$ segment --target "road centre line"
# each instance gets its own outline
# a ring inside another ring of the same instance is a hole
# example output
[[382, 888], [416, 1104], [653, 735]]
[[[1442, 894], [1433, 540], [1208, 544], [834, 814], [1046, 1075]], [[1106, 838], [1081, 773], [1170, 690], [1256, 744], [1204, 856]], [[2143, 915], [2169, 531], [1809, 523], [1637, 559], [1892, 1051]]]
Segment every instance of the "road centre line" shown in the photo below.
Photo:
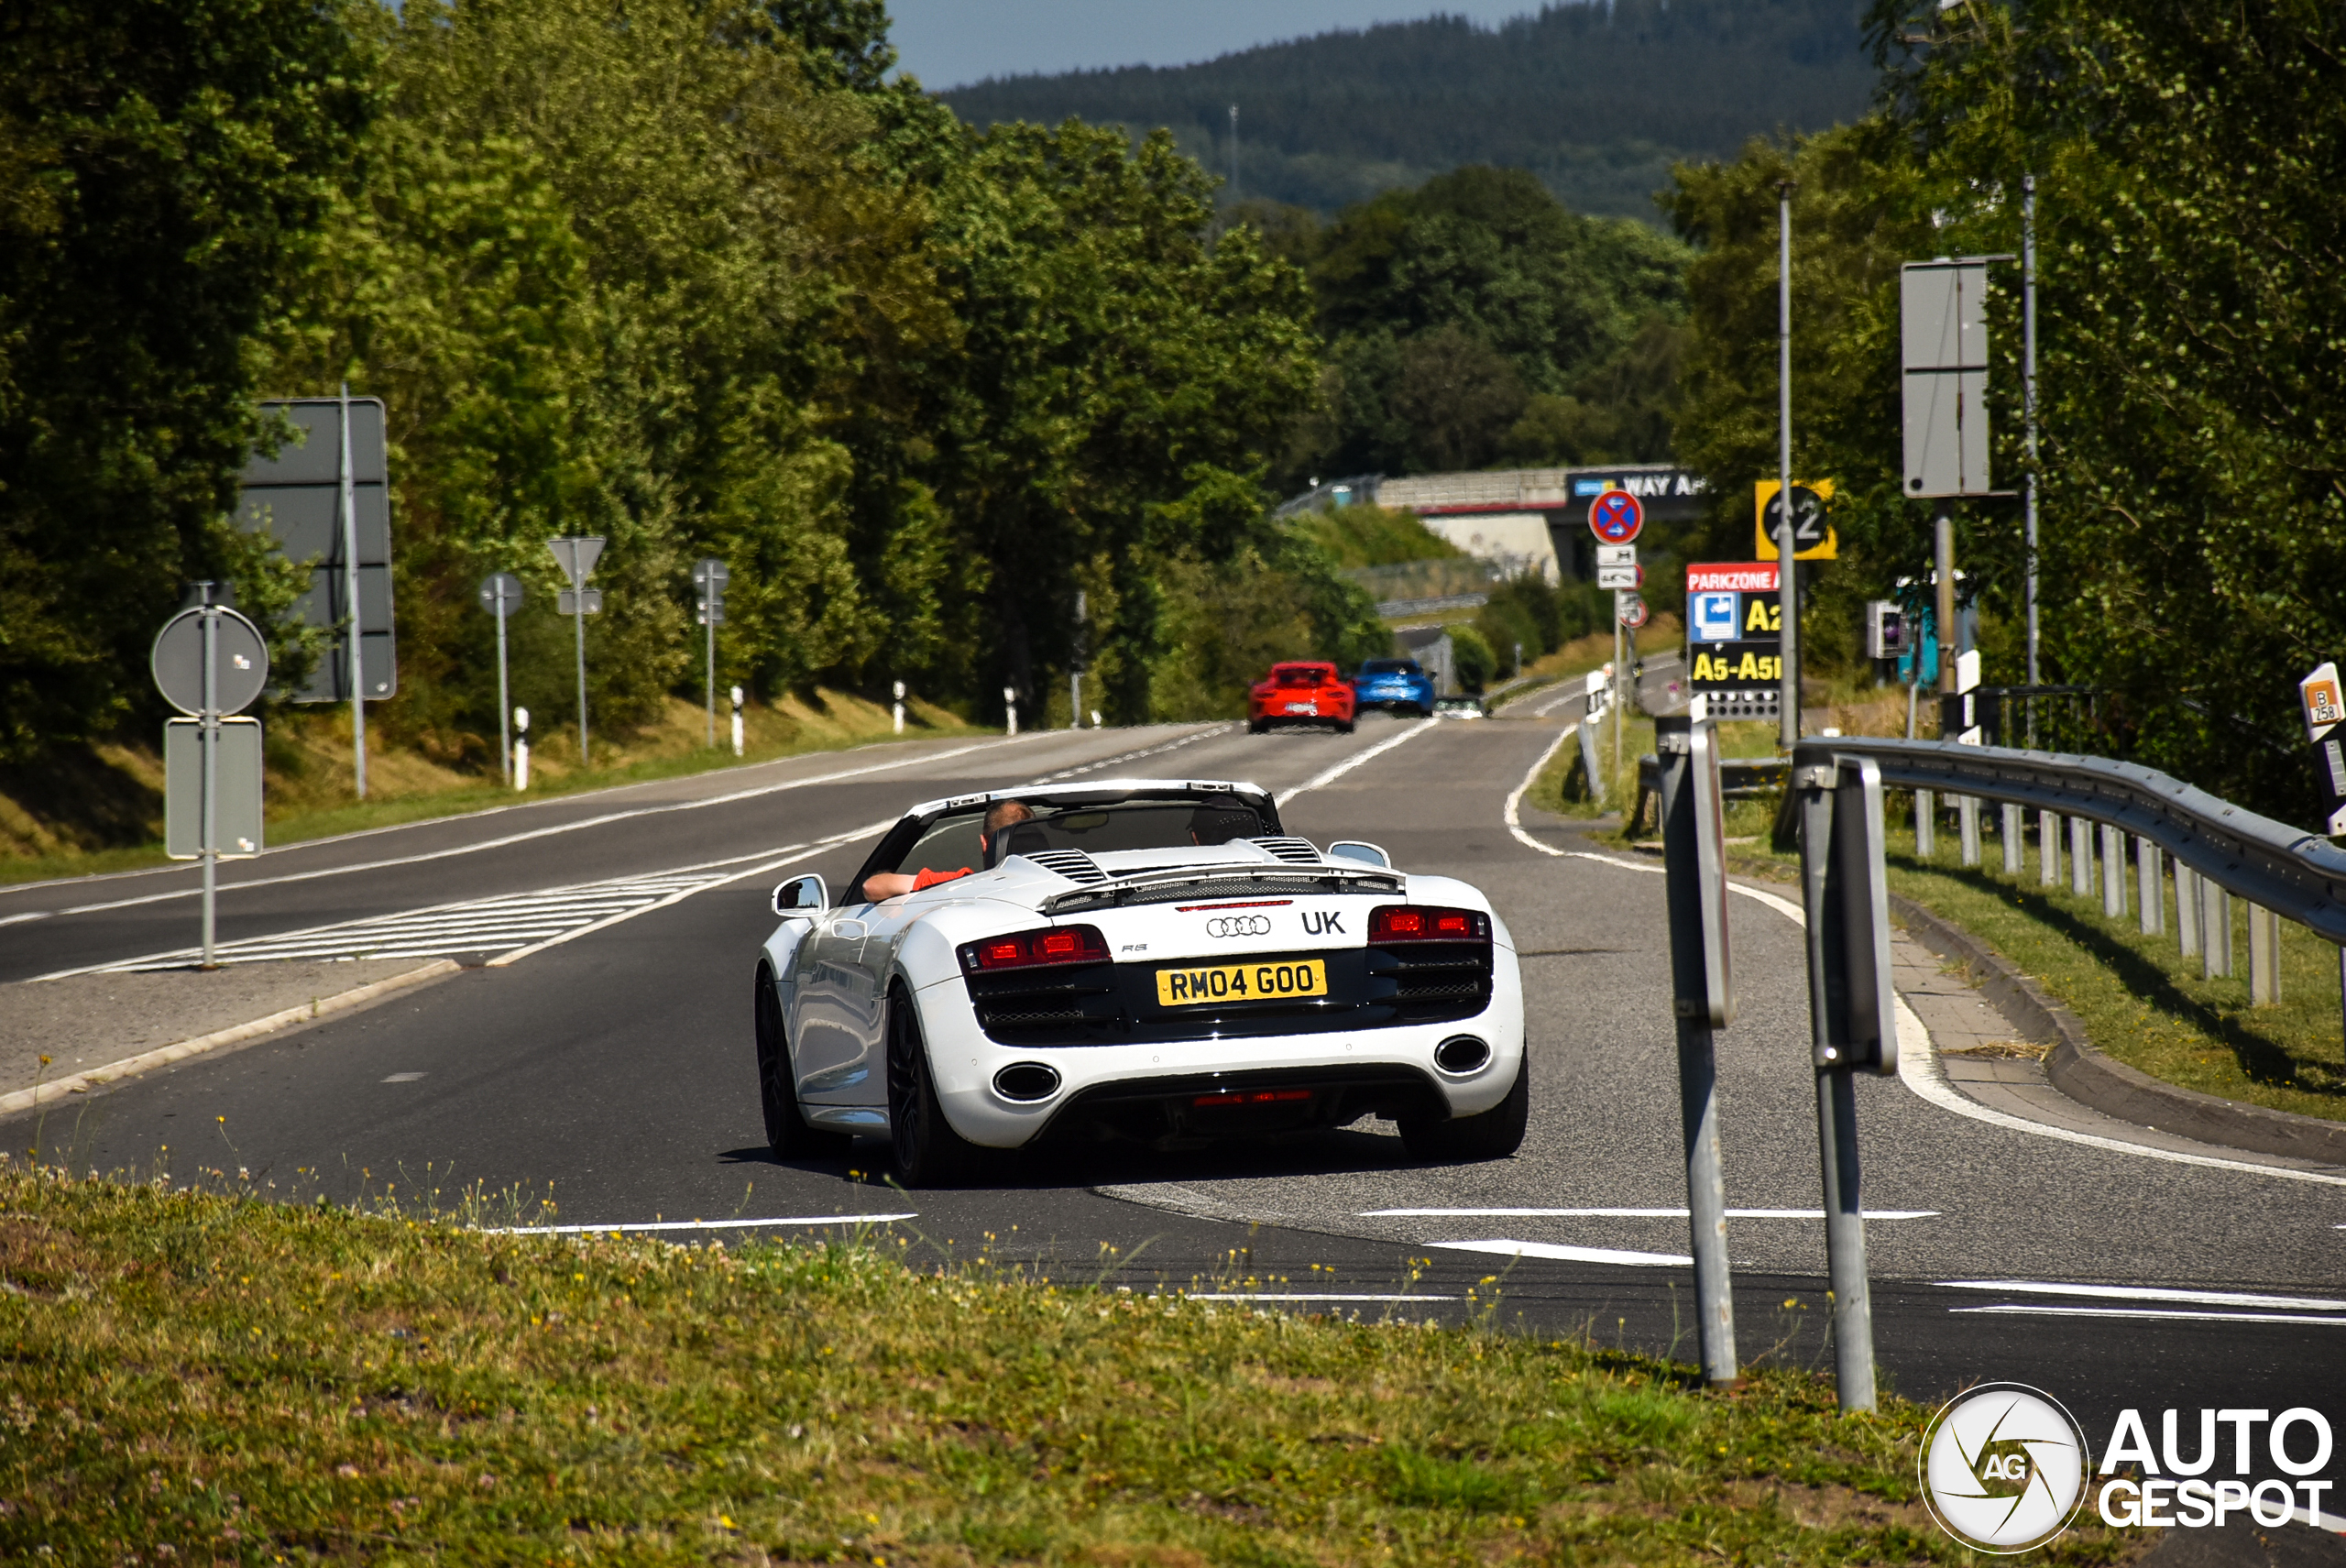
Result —
[[916, 1212], [818, 1216], [792, 1216], [761, 1219], [631, 1223], [603, 1224], [484, 1228], [479, 1234], [521, 1235], [593, 1234], [781, 1227], [810, 1227], [895, 1222], [918, 1218]]
[[2346, 1313], [2346, 1299], [2220, 1291], [2202, 1291], [2164, 1287], [2135, 1287], [2021, 1280], [1938, 1280], [1942, 1288], [1994, 1292], [2000, 1294], [2062, 1296], [2198, 1305], [2283, 1308]]
[[1501, 1239], [1431, 1242], [1421, 1245], [1443, 1249], [1563, 1261], [1646, 1266], [1690, 1266], [1693, 1261], [1690, 1255]]
[[1235, 725], [1224, 723], [1160, 745], [1112, 757], [1044, 776], [1037, 784], [1049, 784], [1096, 772], [1103, 768], [1177, 750], [1198, 741], [1228, 733]]
[[[808, 786], [833, 783], [922, 763], [946, 760], [1025, 737], [995, 739], [942, 751], [742, 790], [707, 798], [637, 808], [532, 829], [476, 843], [369, 862], [223, 883], [218, 891], [227, 893], [422, 863], [499, 848], [632, 819], [732, 804]], [[95, 913], [200, 895], [200, 887], [10, 916], [11, 921], [48, 916]]]
[[[1901, 993], [1896, 993], [1900, 1080], [1909, 1091], [1938, 1108], [1972, 1120], [2032, 1135], [2144, 1158], [2324, 1185], [2346, 1186], [2346, 1176], [2194, 1154], [2135, 1144], [2027, 1120], [1990, 1108], [1963, 1095], [1944, 1079], [1927, 1029]], [[1586, 851], [1560, 849], [1534, 838], [1521, 827], [1518, 804], [1549, 760], [1577, 730], [1576, 723], [1568, 726], [1533, 764], [1505, 805], [1504, 824], [1518, 840], [1546, 856], [1585, 861], [1644, 874], [1665, 875], [1664, 867]], [[1767, 905], [1805, 929], [1805, 916], [1801, 906], [1778, 895], [1729, 880], [1729, 891]]]
[[1437, 727], [1441, 721], [1431, 718], [1422, 719], [1387, 739], [1352, 755], [1303, 783], [1276, 796], [1274, 805], [1282, 808], [1300, 795], [1323, 787], [1354, 768]]
[[[1689, 1211], [1684, 1207], [1601, 1208], [1482, 1207], [1413, 1207], [1359, 1212], [1356, 1217], [1427, 1217], [1626, 1218], [1688, 1218]], [[1771, 1219], [1821, 1221], [1825, 1217], [1822, 1209], [1727, 1209], [1724, 1215], [1730, 1219]], [[1866, 1211], [1866, 1220], [1907, 1220], [1940, 1216], [1938, 1211]]]

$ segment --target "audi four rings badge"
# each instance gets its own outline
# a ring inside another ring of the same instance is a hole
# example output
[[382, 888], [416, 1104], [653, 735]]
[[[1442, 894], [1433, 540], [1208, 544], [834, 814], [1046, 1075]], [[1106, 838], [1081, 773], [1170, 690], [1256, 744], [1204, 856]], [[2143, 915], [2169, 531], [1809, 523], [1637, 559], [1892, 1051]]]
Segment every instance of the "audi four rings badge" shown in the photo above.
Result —
[[1255, 915], [1252, 916], [1222, 916], [1210, 919], [1205, 926], [1205, 934], [1211, 938], [1229, 938], [1268, 935], [1273, 927], [1269, 916]]

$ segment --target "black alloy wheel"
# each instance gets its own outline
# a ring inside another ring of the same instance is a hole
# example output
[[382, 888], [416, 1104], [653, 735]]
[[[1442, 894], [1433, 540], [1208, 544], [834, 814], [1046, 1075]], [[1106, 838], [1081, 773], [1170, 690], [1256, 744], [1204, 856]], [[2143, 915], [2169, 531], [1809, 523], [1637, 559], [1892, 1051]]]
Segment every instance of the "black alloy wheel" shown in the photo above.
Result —
[[769, 1147], [775, 1159], [794, 1159], [845, 1151], [850, 1140], [844, 1135], [816, 1129], [806, 1122], [797, 1102], [781, 1010], [771, 969], [762, 962], [757, 968], [753, 1015], [761, 1105]]
[[886, 1087], [892, 1144], [898, 1173], [907, 1189], [950, 1187], [970, 1179], [983, 1157], [983, 1151], [961, 1137], [946, 1121], [936, 1094], [916, 1007], [906, 987], [900, 981], [891, 988], [887, 1004]]
[[1474, 1115], [1438, 1120], [1413, 1117], [1401, 1120], [1398, 1127], [1405, 1148], [1414, 1158], [1461, 1163], [1508, 1157], [1517, 1152], [1528, 1129], [1529, 1062], [1528, 1044], [1514, 1083], [1504, 1098], [1488, 1111]]

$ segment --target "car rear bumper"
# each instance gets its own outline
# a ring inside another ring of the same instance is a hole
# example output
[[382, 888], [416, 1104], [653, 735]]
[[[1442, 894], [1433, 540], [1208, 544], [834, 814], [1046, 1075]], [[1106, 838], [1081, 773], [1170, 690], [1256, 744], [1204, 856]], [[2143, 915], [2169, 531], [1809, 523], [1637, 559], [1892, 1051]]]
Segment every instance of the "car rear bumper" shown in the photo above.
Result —
[[[1524, 1048], [1522, 995], [1513, 956], [1496, 955], [1489, 1004], [1467, 1017], [1316, 1033], [1059, 1046], [1004, 1045], [986, 1036], [959, 976], [924, 988], [918, 994], [936, 1090], [948, 1121], [964, 1138], [984, 1146], [1015, 1148], [1040, 1138], [1126, 1136], [1158, 1142], [1249, 1135], [1313, 1125], [1339, 1125], [1368, 1113], [1470, 1116], [1496, 1106], [1514, 1083]], [[1030, 1064], [1047, 1066], [1058, 1079], [1047, 1097], [1024, 1101], [1010, 1098], [994, 1082], [1004, 1069]], [[1489, 1046], [1489, 1058], [1470, 1073], [1452, 1073], [1436, 1064], [1435, 1048], [1459, 1035], [1474, 1036]], [[1200, 1098], [1299, 1091], [1302, 1097], [1200, 1104]]]

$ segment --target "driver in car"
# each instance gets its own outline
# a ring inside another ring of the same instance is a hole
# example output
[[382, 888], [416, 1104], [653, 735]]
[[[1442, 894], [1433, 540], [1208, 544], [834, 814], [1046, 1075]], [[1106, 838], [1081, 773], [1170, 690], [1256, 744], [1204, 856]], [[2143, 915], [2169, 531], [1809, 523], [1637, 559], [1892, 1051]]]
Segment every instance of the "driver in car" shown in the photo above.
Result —
[[[874, 903], [913, 893], [970, 874], [973, 868], [966, 867], [948, 872], [924, 868], [916, 873], [877, 872], [865, 880], [862, 890], [867, 900]], [[985, 815], [980, 832], [981, 863], [992, 863], [993, 839], [1006, 828], [1034, 819], [1035, 812], [1022, 801], [1007, 800], [995, 803]]]

